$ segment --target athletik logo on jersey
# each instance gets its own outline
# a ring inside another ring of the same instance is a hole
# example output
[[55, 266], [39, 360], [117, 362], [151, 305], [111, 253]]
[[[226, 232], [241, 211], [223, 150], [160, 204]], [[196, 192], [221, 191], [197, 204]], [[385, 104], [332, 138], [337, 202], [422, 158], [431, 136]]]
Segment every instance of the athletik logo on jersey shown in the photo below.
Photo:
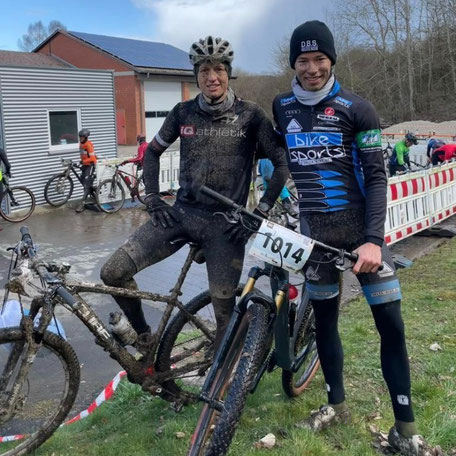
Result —
[[191, 137], [195, 136], [196, 132], [196, 129], [194, 125], [182, 125], [180, 128], [180, 136], [183, 137]]
[[297, 120], [293, 118], [289, 123], [286, 129], [290, 133], [297, 133], [302, 131], [302, 127]]

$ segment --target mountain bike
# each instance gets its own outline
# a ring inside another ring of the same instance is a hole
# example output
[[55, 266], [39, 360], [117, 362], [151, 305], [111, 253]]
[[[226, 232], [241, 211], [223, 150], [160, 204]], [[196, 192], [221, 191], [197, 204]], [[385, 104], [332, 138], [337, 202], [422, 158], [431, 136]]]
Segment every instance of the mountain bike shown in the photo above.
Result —
[[[82, 174], [78, 170], [82, 169], [79, 164], [70, 159], [62, 159], [62, 163], [65, 168], [63, 172], [53, 175], [47, 182], [45, 186], [44, 195], [46, 202], [53, 207], [59, 207], [66, 203], [72, 196], [74, 188], [74, 183], [71, 174], [83, 185]], [[96, 188], [97, 187], [92, 185], [90, 194], [96, 202], [95, 192]]]
[[97, 203], [101, 210], [107, 213], [114, 213], [120, 210], [124, 204], [125, 200], [125, 192], [122, 181], [128, 189], [133, 202], [137, 198], [143, 204], [145, 204], [144, 200], [145, 192], [143, 180], [143, 174], [141, 170], [137, 168], [134, 175], [118, 168], [123, 164], [119, 164], [114, 166], [115, 170], [111, 178], [103, 180], [98, 186], [96, 190], [96, 195]]
[[[265, 272], [263, 268], [253, 267], [250, 271], [248, 280], [238, 301], [223, 339], [214, 357], [214, 362], [207, 376], [199, 398], [204, 402], [200, 416], [191, 440], [188, 455], [222, 455], [226, 453], [233, 437], [248, 395], [254, 392], [263, 374], [277, 367], [282, 368], [282, 384], [286, 393], [293, 397], [302, 393], [318, 368], [318, 356], [316, 350], [314, 317], [308, 297], [303, 297], [299, 306], [290, 305], [287, 298], [288, 283], [281, 283], [274, 299], [254, 289], [255, 283]], [[232, 223], [243, 223], [246, 218], [257, 221], [261, 225], [250, 250], [256, 257], [273, 265], [295, 272], [302, 272], [314, 247], [334, 255], [332, 260], [339, 269], [348, 268], [346, 261], [356, 262], [357, 255], [326, 245], [250, 213], [242, 206], [204, 186], [200, 190], [204, 195], [209, 196], [228, 208], [229, 214], [221, 213]], [[275, 347], [271, 349], [274, 339]]]
[[[79, 387], [80, 366], [75, 352], [68, 341], [47, 329], [55, 317], [54, 312], [55, 305], [61, 305], [76, 316], [90, 331], [99, 345], [126, 370], [129, 381], [141, 385], [143, 390], [171, 402], [175, 410], [180, 410], [184, 404], [197, 400], [206, 374], [212, 362], [216, 323], [209, 295], [203, 293], [186, 305], [180, 303], [181, 287], [193, 261], [200, 261], [199, 246], [190, 242], [190, 251], [174, 286], [169, 295], [112, 287], [93, 283], [69, 281], [65, 278], [70, 268], [69, 264], [45, 261], [39, 257], [27, 227], [21, 227], [21, 241], [13, 247], [4, 304], [11, 293], [18, 293], [22, 317], [17, 327], [0, 329], [0, 453], [4, 456], [20, 455], [30, 452], [46, 441], [64, 420], [73, 405]], [[83, 297], [80, 293], [101, 293], [166, 303], [156, 333], [137, 336], [121, 311], [110, 314], [110, 327], [104, 324]], [[126, 349], [128, 345], [133, 345], [140, 356], [136, 357]], [[188, 241], [181, 238], [171, 241], [175, 245], [184, 245]], [[29, 309], [23, 301], [24, 296], [32, 300]], [[169, 322], [174, 309], [179, 309], [178, 314]]]
[[[36, 203], [35, 196], [31, 190], [24, 186], [10, 186], [8, 177], [4, 174], [0, 184], [0, 216], [7, 221], [15, 223], [24, 221], [33, 213]], [[3, 183], [3, 192], [1, 189], [2, 185]]]

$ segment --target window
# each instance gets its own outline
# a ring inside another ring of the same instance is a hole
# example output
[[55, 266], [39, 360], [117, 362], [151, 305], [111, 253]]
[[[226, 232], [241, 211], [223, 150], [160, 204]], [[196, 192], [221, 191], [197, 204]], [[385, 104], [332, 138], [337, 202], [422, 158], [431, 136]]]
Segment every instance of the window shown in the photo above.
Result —
[[48, 110], [49, 129], [50, 151], [60, 152], [65, 150], [72, 151], [77, 150], [79, 141], [78, 132], [81, 126], [80, 117], [80, 111], [77, 109], [70, 109], [66, 110]]
[[145, 113], [145, 117], [148, 118], [163, 118], [167, 116], [169, 112], [170, 111], [146, 111]]

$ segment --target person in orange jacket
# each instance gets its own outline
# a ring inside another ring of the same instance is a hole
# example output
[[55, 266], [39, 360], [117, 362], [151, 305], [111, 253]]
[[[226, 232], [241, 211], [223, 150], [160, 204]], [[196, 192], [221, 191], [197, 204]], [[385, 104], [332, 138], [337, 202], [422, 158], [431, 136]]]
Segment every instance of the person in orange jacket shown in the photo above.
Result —
[[79, 135], [80, 145], [79, 143], [81, 161], [82, 179], [84, 190], [82, 201], [76, 209], [77, 213], [84, 211], [85, 207], [85, 203], [90, 193], [91, 187], [92, 186], [95, 174], [95, 166], [97, 162], [97, 158], [94, 151], [94, 147], [92, 142], [88, 140], [91, 132], [86, 128], [79, 131]]

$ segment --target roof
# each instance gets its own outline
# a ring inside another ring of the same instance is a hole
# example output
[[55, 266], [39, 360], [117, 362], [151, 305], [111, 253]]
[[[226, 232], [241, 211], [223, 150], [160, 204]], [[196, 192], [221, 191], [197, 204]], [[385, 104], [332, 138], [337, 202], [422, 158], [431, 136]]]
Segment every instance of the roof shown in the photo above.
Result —
[[64, 63], [58, 59], [48, 55], [27, 52], [5, 51], [0, 51], [0, 65], [9, 65], [41, 67], [69, 67], [70, 65]]
[[92, 34], [73, 31], [69, 31], [68, 34], [102, 50], [136, 67], [176, 69], [193, 71], [193, 68], [189, 62], [188, 53], [168, 44], [109, 36]]

